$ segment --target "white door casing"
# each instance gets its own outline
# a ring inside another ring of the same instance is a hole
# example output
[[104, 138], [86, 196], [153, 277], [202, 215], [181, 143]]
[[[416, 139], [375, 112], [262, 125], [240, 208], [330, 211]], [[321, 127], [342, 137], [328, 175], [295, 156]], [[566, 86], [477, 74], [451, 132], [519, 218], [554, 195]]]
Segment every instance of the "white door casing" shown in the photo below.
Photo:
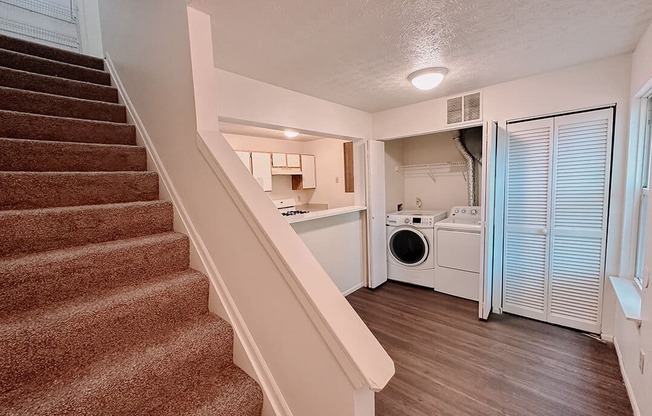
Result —
[[385, 157], [384, 142], [369, 139], [366, 143], [367, 167], [367, 197], [368, 269], [369, 273], [368, 282], [368, 287], [375, 288], [387, 281], [387, 264], [386, 231], [385, 188]]
[[492, 310], [493, 282], [493, 264], [494, 242], [495, 216], [496, 156], [496, 152], [498, 128], [498, 122], [487, 122], [484, 127], [482, 171], [481, 220], [482, 225], [481, 236], [481, 251], [480, 255], [482, 267], [480, 271], [479, 300], [479, 318], [483, 320], [487, 320]]

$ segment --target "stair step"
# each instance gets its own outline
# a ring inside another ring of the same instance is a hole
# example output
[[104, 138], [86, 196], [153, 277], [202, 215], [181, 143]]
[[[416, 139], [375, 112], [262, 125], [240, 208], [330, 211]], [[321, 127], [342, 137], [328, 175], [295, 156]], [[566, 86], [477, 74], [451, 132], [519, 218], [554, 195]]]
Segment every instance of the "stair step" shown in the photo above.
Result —
[[[0, 395], [25, 385], [36, 386], [55, 380], [73, 371], [78, 371], [109, 354], [123, 352], [132, 348], [146, 345], [147, 339], [172, 330], [191, 319], [208, 313], [207, 305], [209, 285], [206, 277], [196, 271], [168, 275], [156, 280], [108, 291], [96, 297], [71, 301], [54, 310], [37, 311], [0, 324], [0, 373], [4, 375], [0, 380]], [[232, 343], [232, 337], [223, 336], [214, 341]]]
[[216, 412], [211, 415], [261, 415], [248, 410], [262, 407], [262, 395], [260, 389], [251, 378], [232, 364], [232, 332], [227, 323], [216, 317], [206, 314], [185, 324], [173, 332], [168, 333], [145, 346], [120, 353], [107, 355], [101, 360], [79, 371], [72, 372], [39, 390], [12, 392], [5, 403], [19, 414], [39, 416], [83, 414], [88, 415], [174, 415], [191, 414], [192, 410], [217, 402], [223, 412]]
[[250, 377], [240, 369], [233, 364], [223, 369], [218, 375], [198, 380], [199, 384], [192, 389], [186, 391], [156, 409], [155, 413], [159, 416], [175, 416], [180, 414], [191, 416], [231, 415], [246, 416], [260, 416], [262, 411], [263, 395], [260, 386]]
[[81, 81], [70, 80], [53, 76], [38, 74], [0, 66], [0, 85], [7, 87], [71, 97], [113, 103], [118, 103], [118, 92], [116, 88], [108, 86], [95, 84]]
[[88, 82], [101, 85], [111, 85], [110, 74], [106, 72], [75, 65], [64, 63], [4, 49], [0, 49], [0, 62], [2, 62], [2, 66], [35, 73], [54, 76], [62, 78]]
[[89, 171], [93, 172], [110, 171], [145, 171], [147, 167], [147, 156], [145, 147], [126, 145], [112, 145], [46, 141], [19, 139], [0, 138], [0, 171], [31, 171], [54, 172], [63, 171], [76, 172]]
[[100, 58], [94, 57], [60, 49], [27, 41], [4, 35], [0, 35], [0, 49], [4, 49], [31, 55], [76, 65], [100, 70], [104, 70], [104, 61]]
[[189, 264], [189, 245], [188, 238], [182, 234], [170, 232], [154, 235], [29, 254], [23, 256], [0, 259], [0, 268], [2, 275], [0, 282], [0, 320], [5, 319], [9, 316], [53, 305], [86, 295], [94, 295], [106, 290], [125, 285], [129, 285], [170, 273], [179, 272], [187, 269]]
[[136, 145], [136, 135], [135, 126], [126, 124], [69, 118], [31, 114], [4, 110], [0, 110], [0, 137], [37, 140], [73, 142], [108, 144]]
[[127, 123], [126, 109], [123, 105], [98, 101], [93, 101], [23, 90], [0, 86], [0, 109], [4, 110], [62, 117], [123, 123]]
[[173, 231], [173, 205], [167, 201], [153, 201], [151, 202], [134, 202], [130, 203], [50, 208], [29, 210], [0, 211], [0, 228], [3, 232], [3, 237], [0, 241], [0, 257], [15, 256], [44, 251], [144, 236]]
[[154, 172], [0, 172], [0, 210], [34, 209], [41, 208], [86, 205], [91, 205], [158, 200], [158, 174]]

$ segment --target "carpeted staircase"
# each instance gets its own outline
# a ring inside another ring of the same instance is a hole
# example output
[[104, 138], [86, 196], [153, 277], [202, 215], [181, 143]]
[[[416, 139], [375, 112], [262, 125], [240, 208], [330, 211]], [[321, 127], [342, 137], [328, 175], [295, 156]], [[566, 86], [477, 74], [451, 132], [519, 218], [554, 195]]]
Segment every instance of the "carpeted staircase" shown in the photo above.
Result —
[[230, 325], [207, 311], [209, 284], [205, 276], [189, 268], [189, 241], [185, 235], [173, 232], [173, 205], [158, 199], [158, 174], [147, 171], [146, 149], [136, 146], [135, 128], [127, 123], [125, 106], [118, 104], [118, 95], [101, 60], [0, 35], [0, 415], [261, 415], [262, 394], [258, 385], [233, 363], [233, 334]]

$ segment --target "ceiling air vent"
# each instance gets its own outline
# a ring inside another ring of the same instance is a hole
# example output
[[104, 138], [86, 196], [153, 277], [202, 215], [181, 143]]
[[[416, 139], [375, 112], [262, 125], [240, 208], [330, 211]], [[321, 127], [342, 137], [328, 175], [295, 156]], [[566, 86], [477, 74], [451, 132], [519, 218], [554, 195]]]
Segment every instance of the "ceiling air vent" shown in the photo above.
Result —
[[459, 123], [463, 121], [463, 97], [458, 97], [447, 100], [447, 124]]
[[453, 98], [447, 100], [447, 124], [452, 124], [480, 120], [481, 116], [481, 101], [480, 92]]

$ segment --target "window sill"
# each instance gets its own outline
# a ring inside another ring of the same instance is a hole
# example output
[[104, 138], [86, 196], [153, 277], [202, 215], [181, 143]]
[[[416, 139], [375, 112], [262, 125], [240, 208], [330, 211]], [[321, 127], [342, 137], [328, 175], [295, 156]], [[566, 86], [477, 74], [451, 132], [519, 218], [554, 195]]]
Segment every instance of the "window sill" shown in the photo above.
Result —
[[641, 324], [641, 299], [640, 292], [637, 287], [635, 282], [631, 279], [627, 279], [614, 276], [610, 276], [610, 280], [615, 292], [622, 310], [627, 320], [633, 321], [639, 325]]

